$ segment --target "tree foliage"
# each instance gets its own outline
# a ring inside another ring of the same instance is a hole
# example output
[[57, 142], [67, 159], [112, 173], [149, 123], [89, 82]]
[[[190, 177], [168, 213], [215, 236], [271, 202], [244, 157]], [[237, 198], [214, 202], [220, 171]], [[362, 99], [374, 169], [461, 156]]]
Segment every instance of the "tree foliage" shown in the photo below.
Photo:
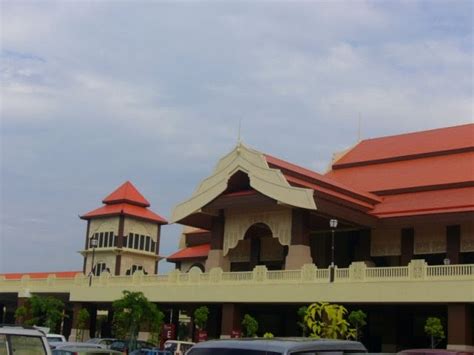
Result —
[[249, 337], [255, 337], [258, 330], [258, 324], [257, 320], [248, 314], [245, 314], [243, 320], [241, 324], [244, 330], [244, 336]]
[[77, 317], [77, 328], [78, 330], [76, 336], [76, 341], [84, 341], [84, 333], [87, 328], [89, 325], [90, 315], [87, 309], [83, 308], [79, 310]]
[[297, 323], [300, 328], [301, 328], [302, 332], [302, 336], [304, 337], [307, 335], [308, 329], [305, 320], [305, 316], [307, 312], [308, 307], [306, 306], [301, 306], [297, 311], [298, 322]]
[[367, 324], [366, 320], [367, 316], [366, 313], [361, 310], [355, 310], [357, 311], [353, 311], [349, 314], [348, 319], [350, 323], [355, 329], [355, 339], [359, 341], [362, 333], [362, 328]]
[[340, 339], [351, 339], [355, 338], [355, 329], [350, 327], [349, 323], [346, 319], [347, 309], [341, 305], [322, 302], [311, 304], [308, 308], [304, 320], [310, 332], [311, 337], [319, 338]]
[[206, 325], [209, 315], [209, 311], [208, 307], [204, 306], [201, 306], [194, 311], [194, 323], [197, 327], [198, 329], [203, 330], [205, 329]]
[[436, 317], [429, 317], [426, 321], [424, 328], [425, 333], [430, 337], [431, 343], [431, 348], [435, 348], [439, 343], [439, 342], [445, 338], [445, 335], [443, 327], [440, 319]]
[[[155, 304], [151, 303], [144, 295], [142, 292], [131, 292], [124, 289], [122, 298], [113, 302], [112, 306], [114, 310], [113, 326], [116, 338], [127, 338], [132, 340], [132, 344], [136, 338], [140, 330], [146, 327], [149, 329], [151, 334], [159, 334], [163, 323], [164, 315]], [[156, 338], [156, 336], [152, 336], [152, 338]]]
[[34, 295], [27, 300], [25, 305], [18, 308], [15, 314], [16, 319], [21, 321], [26, 325], [32, 325], [48, 327], [53, 332], [57, 328], [64, 317], [66, 317], [63, 312], [64, 310], [64, 303], [60, 300], [51, 296], [42, 296]]
[[265, 334], [264, 332], [263, 338], [267, 339], [274, 338], [274, 335], [270, 332], [266, 332]]

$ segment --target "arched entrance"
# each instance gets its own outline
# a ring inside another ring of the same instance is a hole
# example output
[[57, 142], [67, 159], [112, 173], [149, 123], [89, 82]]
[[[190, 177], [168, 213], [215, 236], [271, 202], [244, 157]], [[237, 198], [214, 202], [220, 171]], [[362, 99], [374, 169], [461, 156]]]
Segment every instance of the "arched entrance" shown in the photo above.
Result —
[[252, 271], [256, 265], [264, 265], [270, 270], [280, 270], [284, 269], [284, 262], [287, 251], [285, 246], [281, 245], [277, 238], [274, 238], [271, 230], [265, 223], [255, 223], [246, 230], [243, 240], [239, 241], [238, 245], [230, 251], [229, 255], [231, 260], [231, 271]]

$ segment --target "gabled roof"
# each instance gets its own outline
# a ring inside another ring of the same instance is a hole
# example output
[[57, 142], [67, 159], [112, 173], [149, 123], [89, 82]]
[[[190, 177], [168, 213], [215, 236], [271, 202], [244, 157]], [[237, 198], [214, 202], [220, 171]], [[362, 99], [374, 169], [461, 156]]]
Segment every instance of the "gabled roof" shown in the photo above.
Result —
[[182, 249], [168, 257], [167, 256], [167, 261], [171, 261], [174, 262], [182, 260], [190, 259], [207, 258], [208, 254], [210, 250], [210, 244], [200, 244], [202, 245], [193, 246]]
[[419, 158], [430, 156], [457, 153], [474, 150], [474, 124], [462, 125], [397, 135], [364, 140], [359, 143], [339, 159], [333, 163], [332, 167], [334, 170], [346, 167]]
[[162, 224], [166, 224], [168, 220], [147, 208], [151, 205], [133, 185], [131, 182], [127, 181], [117, 189], [106, 197], [103, 201], [104, 205], [79, 217], [83, 219], [91, 219], [97, 217], [113, 216], [122, 214], [155, 222]]
[[127, 181], [118, 188], [106, 197], [102, 202], [105, 204], [110, 204], [121, 203], [125, 202], [136, 205], [145, 207], [149, 207], [150, 203], [144, 197], [135, 187], [130, 181]]

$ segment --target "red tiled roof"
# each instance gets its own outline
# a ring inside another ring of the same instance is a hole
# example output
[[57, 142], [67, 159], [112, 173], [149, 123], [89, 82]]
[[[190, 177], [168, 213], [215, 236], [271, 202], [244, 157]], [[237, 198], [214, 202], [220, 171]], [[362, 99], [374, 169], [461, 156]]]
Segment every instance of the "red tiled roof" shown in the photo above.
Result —
[[121, 203], [119, 204], [106, 205], [94, 210], [87, 213], [81, 216], [82, 219], [89, 219], [94, 217], [105, 216], [118, 215], [122, 213], [127, 215], [161, 223], [166, 225], [167, 220], [161, 216], [144, 207], [133, 205], [126, 203]]
[[371, 213], [382, 218], [414, 215], [440, 213], [474, 211], [474, 187], [467, 187], [465, 188], [459, 188], [440, 190], [425, 191], [385, 196], [383, 203], [377, 205]]
[[127, 181], [106, 197], [102, 202], [105, 204], [113, 204], [127, 202], [132, 204], [149, 208], [150, 204], [144, 197], [135, 187], [131, 182]]
[[10, 273], [0, 274], [0, 276], [4, 276], [7, 280], [18, 280], [20, 279], [24, 276], [28, 276], [32, 279], [44, 279], [48, 278], [49, 275], [54, 275], [58, 278], [74, 278], [76, 275], [84, 273], [81, 271], [66, 271], [62, 272], [40, 272], [18, 273]]
[[457, 126], [444, 128], [410, 133], [392, 136], [363, 140], [333, 164], [333, 169], [356, 165], [363, 165], [380, 162], [407, 159], [458, 152], [474, 150], [474, 124], [468, 124]]
[[378, 192], [394, 190], [403, 190], [420, 188], [426, 186], [461, 184], [472, 184], [474, 181], [474, 152], [463, 152], [465, 153], [436, 156], [419, 159], [407, 160], [360, 166], [355, 166], [347, 168], [333, 170], [327, 173], [326, 177], [333, 179], [357, 189], [365, 191]]
[[204, 258], [207, 257], [210, 250], [210, 244], [201, 244], [203, 245], [199, 245], [185, 248], [173, 254], [166, 259], [169, 261], [178, 261], [188, 259]]
[[267, 161], [271, 166], [281, 170], [283, 174], [289, 183], [294, 185], [307, 187], [320, 192], [328, 194], [367, 206], [381, 201], [379, 197], [371, 193], [344, 184], [330, 177], [325, 176], [310, 170], [280, 159], [266, 154], [264, 154]]

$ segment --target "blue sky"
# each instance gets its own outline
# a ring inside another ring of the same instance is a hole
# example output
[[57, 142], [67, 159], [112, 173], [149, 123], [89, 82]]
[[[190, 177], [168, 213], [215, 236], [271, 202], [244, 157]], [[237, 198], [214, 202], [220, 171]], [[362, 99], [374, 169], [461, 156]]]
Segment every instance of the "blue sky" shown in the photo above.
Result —
[[[2, 1], [1, 5], [1, 199], [0, 272], [70, 270], [80, 269], [82, 264], [78, 251], [84, 244], [85, 223], [77, 216], [101, 205], [101, 199], [126, 180], [131, 180], [148, 199], [157, 213], [169, 217], [173, 206], [190, 196], [199, 181], [210, 173], [218, 158], [231, 150], [236, 141], [240, 119], [243, 141], [254, 148], [321, 172], [325, 170], [334, 152], [347, 148], [356, 142], [360, 114], [362, 139], [473, 122], [473, 1], [260, 1], [184, 1], [176, 2], [114, 1], [100, 2], [78, 1]], [[168, 226], [163, 229], [161, 254], [168, 255], [177, 249], [180, 226]]]

